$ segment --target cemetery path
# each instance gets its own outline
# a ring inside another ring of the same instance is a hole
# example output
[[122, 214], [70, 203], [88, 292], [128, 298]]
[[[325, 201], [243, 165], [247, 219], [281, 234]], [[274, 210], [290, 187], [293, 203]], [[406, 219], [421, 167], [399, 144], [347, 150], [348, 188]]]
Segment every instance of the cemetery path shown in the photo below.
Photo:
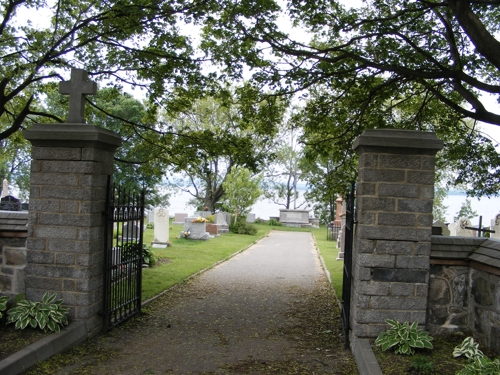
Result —
[[76, 358], [66, 360], [69, 364], [55, 374], [291, 374], [357, 374], [353, 356], [344, 349], [338, 304], [322, 268], [310, 233], [273, 231], [270, 235], [240, 254], [200, 275], [188, 283], [172, 290], [146, 307], [144, 314], [109, 332], [87, 342]]

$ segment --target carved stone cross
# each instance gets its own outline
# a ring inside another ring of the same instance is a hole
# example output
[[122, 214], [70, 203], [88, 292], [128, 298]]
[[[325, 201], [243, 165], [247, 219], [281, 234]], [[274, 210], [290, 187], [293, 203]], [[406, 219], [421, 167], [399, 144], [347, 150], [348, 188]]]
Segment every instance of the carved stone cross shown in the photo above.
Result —
[[97, 91], [97, 84], [87, 80], [87, 71], [80, 69], [71, 69], [71, 77], [70, 81], [59, 82], [59, 92], [70, 96], [69, 101], [69, 112], [67, 120], [67, 123], [85, 123], [84, 115], [85, 101], [85, 95], [94, 95]]

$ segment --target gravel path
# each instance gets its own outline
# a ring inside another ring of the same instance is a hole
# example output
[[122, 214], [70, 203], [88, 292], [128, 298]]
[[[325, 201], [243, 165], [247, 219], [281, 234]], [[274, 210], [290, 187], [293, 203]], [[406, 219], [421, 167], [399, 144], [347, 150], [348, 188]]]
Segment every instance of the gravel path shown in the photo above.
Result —
[[[144, 309], [145, 313], [108, 333], [91, 340], [81, 348], [62, 355], [60, 361], [67, 364], [55, 374], [356, 374], [354, 361], [350, 353], [344, 350], [341, 336], [338, 305], [324, 274], [310, 233], [273, 231], [269, 236], [263, 239], [246, 251], [202, 274], [186, 284], [169, 292]], [[41, 374], [39, 367], [29, 374]]]

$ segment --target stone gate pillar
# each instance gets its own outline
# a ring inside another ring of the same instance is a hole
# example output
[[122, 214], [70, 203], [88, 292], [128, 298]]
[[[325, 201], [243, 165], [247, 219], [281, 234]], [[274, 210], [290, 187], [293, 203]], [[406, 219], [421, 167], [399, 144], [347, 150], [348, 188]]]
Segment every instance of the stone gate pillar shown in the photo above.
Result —
[[352, 295], [351, 304], [351, 334], [356, 338], [375, 337], [386, 328], [385, 319], [413, 322], [417, 321], [421, 326], [426, 324], [427, 299], [429, 278], [429, 259], [431, 243], [434, 184], [435, 155], [443, 146], [443, 142], [433, 133], [403, 130], [382, 129], [384, 130], [368, 130], [355, 140], [353, 147], [359, 156], [359, 173], [356, 191], [356, 217], [357, 223], [354, 235]]
[[[70, 309], [69, 316], [70, 320], [86, 320], [88, 334], [98, 333], [102, 325], [102, 317], [98, 314], [102, 311], [103, 287], [103, 278], [105, 210], [107, 178], [112, 174], [114, 152], [122, 141], [115, 133], [83, 122], [82, 95], [92, 93], [87, 90], [90, 82], [86, 81], [86, 72], [72, 70], [72, 80], [61, 84], [61, 93], [70, 81], [70, 114], [66, 124], [36, 124], [25, 132], [25, 138], [32, 142], [28, 236], [27, 244], [26, 291], [27, 299], [40, 300], [45, 292], [56, 293], [58, 298], [64, 298], [63, 304]], [[81, 83], [75, 82], [75, 77], [81, 79], [84, 72]]]

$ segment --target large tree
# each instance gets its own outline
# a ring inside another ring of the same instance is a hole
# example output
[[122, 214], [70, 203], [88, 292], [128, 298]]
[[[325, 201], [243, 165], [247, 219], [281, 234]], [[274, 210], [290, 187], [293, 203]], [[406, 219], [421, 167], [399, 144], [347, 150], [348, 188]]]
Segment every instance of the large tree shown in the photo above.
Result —
[[303, 27], [312, 34], [311, 43], [303, 43], [279, 29], [276, 19], [281, 10], [275, 1], [260, 2], [227, 2], [223, 16], [208, 18], [203, 47], [221, 61], [231, 61], [223, 72], [235, 78], [242, 75], [247, 64], [254, 71], [253, 80], [264, 87], [272, 87], [280, 94], [305, 93], [302, 97], [309, 100], [310, 126], [317, 134], [307, 142], [317, 144], [315, 151], [324, 154], [320, 149], [323, 145], [336, 143], [338, 158], [333, 162], [339, 164], [350, 157], [349, 150], [354, 139], [366, 128], [392, 127], [435, 131], [447, 141], [447, 152], [459, 174], [456, 182], [468, 185], [470, 194], [498, 194], [500, 175], [498, 165], [499, 157], [492, 143], [477, 131], [476, 120], [500, 126], [500, 116], [484, 105], [486, 93], [498, 97], [500, 91], [500, 44], [494, 36], [500, 29], [498, 1], [480, 0], [476, 1], [452, 0], [446, 2], [383, 0], [366, 1], [361, 8], [346, 9], [337, 2], [328, 0], [287, 2], [287, 13], [295, 24]]
[[73, 1], [7, 0], [1, 2], [0, 31], [0, 140], [4, 139], [21, 129], [29, 127], [31, 122], [43, 120], [61, 120], [37, 106], [37, 101], [43, 94], [47, 84], [69, 78], [69, 69], [73, 67], [88, 69], [91, 79], [104, 81], [110, 84], [143, 89], [152, 100], [173, 105], [181, 105], [172, 99], [176, 92], [184, 92], [189, 85], [192, 96], [209, 85], [199, 70], [199, 64], [203, 61], [195, 56], [190, 39], [181, 33], [181, 26], [193, 22], [199, 13], [204, 13], [212, 9], [210, 2], [183, 0], [169, 1], [165, 0], [97, 1], [77, 0]]
[[210, 97], [194, 102], [191, 108], [184, 110], [174, 117], [164, 119], [176, 135], [171, 141], [178, 153], [171, 152], [173, 179], [173, 188], [188, 192], [194, 199], [195, 205], [214, 211], [224, 195], [223, 183], [230, 172], [237, 166], [247, 168], [253, 173], [259, 173], [273, 157], [273, 149], [275, 142], [275, 134], [283, 116], [286, 105], [284, 101], [271, 97], [255, 105], [253, 88], [243, 87], [223, 97]]

